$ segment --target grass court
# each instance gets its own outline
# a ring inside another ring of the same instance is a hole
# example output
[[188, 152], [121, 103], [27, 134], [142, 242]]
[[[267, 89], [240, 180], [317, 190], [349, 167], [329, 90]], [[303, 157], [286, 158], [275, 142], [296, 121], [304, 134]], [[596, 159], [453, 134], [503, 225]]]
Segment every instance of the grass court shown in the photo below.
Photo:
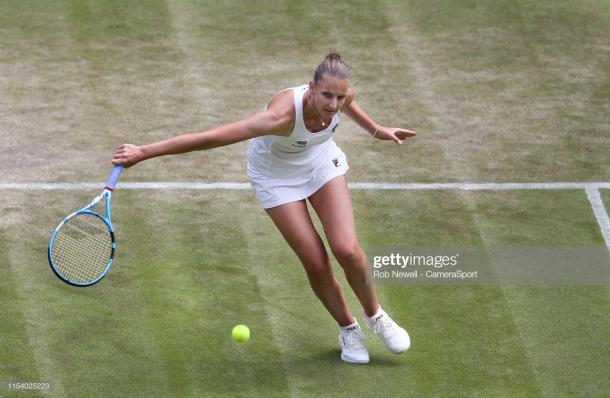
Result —
[[[610, 292], [608, 284], [427, 285], [377, 284], [381, 304], [411, 334], [412, 348], [400, 357], [390, 353], [366, 330], [371, 364], [353, 367], [339, 360], [338, 327], [312, 293], [300, 263], [248, 189], [124, 189], [134, 182], [246, 183], [246, 142], [223, 148], [148, 161], [124, 172], [113, 200], [113, 218], [119, 246], [111, 273], [94, 287], [80, 289], [63, 284], [49, 270], [46, 253], [49, 236], [62, 217], [86, 204], [103, 186], [115, 147], [124, 142], [142, 144], [187, 132], [203, 130], [257, 113], [277, 90], [306, 83], [329, 48], [337, 49], [350, 66], [357, 103], [378, 123], [417, 130], [419, 136], [400, 146], [374, 140], [345, 117], [334, 138], [349, 158], [349, 183], [592, 183], [600, 201], [596, 209], [585, 189], [464, 190], [460, 189], [352, 189], [359, 241], [365, 247], [523, 246], [592, 248], [610, 268], [602, 214], [610, 209], [610, 74], [610, 3], [606, 0], [560, 1], [310, 1], [123, 1], [75, 0], [25, 1], [0, 0], [0, 185], [0, 299], [3, 311], [0, 327], [0, 395], [66, 397], [89, 396], [170, 397], [232, 396], [295, 397], [329, 396], [598, 397], [610, 395]], [[240, 322], [249, 326], [253, 335], [247, 344], [238, 345], [230, 339], [231, 328]], [[354, 315], [364, 324], [359, 306], [335, 261], [334, 267]], [[9, 382], [50, 382], [49, 391], [8, 391]], [[26, 184], [99, 182], [100, 188], [46, 189]], [[587, 257], [573, 266], [587, 272]]]

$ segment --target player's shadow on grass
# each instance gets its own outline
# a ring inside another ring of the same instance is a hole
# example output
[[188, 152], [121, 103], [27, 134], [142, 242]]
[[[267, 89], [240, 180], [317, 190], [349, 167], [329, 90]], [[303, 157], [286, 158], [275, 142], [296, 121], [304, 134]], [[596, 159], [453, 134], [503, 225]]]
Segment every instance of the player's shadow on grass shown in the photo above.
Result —
[[370, 362], [367, 364], [357, 365], [359, 364], [352, 364], [345, 362], [340, 359], [341, 353], [341, 349], [330, 349], [325, 351], [320, 351], [311, 357], [312, 360], [317, 360], [326, 364], [335, 365], [378, 367], [403, 367], [408, 366], [408, 358], [405, 358], [404, 354], [400, 356], [396, 355], [394, 356], [389, 353], [381, 353], [369, 352], [370, 356]]

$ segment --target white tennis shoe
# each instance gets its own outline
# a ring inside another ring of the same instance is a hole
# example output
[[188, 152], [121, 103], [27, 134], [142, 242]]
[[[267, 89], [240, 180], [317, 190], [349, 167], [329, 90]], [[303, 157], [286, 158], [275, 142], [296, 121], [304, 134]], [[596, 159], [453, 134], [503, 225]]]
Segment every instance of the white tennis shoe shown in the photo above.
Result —
[[369, 362], [369, 355], [364, 343], [365, 337], [356, 319], [354, 323], [345, 327], [340, 327], [339, 341], [342, 349], [341, 358], [344, 361], [351, 363], [363, 364]]
[[380, 308], [377, 313], [377, 314], [372, 317], [365, 316], [365, 321], [369, 329], [380, 338], [388, 349], [394, 353], [399, 354], [409, 349], [410, 345], [410, 337], [406, 330], [399, 326], [389, 317], [387, 313]]

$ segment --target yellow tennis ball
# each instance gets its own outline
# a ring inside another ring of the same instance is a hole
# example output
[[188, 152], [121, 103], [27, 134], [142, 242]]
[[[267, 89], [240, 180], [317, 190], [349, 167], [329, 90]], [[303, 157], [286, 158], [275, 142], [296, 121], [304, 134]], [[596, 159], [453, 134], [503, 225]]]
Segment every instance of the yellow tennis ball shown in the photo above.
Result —
[[244, 343], [248, 341], [250, 337], [250, 331], [248, 327], [240, 324], [240, 325], [235, 326], [232, 331], [232, 336], [233, 340], [239, 343]]

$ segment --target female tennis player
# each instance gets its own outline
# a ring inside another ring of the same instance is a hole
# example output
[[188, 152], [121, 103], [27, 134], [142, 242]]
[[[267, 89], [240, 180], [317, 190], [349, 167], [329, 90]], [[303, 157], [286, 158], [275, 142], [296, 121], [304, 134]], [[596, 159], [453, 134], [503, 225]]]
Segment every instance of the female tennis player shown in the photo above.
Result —
[[374, 122], [357, 104], [349, 80], [349, 69], [336, 52], [330, 52], [316, 69], [313, 79], [308, 84], [280, 91], [270, 101], [265, 110], [246, 119], [201, 132], [181, 135], [163, 141], [141, 146], [126, 144], [119, 146], [111, 163], [128, 167], [150, 158], [224, 146], [250, 139], [247, 170], [255, 196], [301, 261], [313, 290], [340, 328], [339, 339], [342, 350], [341, 359], [353, 363], [369, 363], [369, 355], [364, 345], [364, 334], [347, 305], [342, 290], [331, 269], [331, 261], [321, 238], [314, 227], [305, 200], [311, 203], [321, 222], [332, 252], [344, 271], [347, 280], [363, 307], [366, 324], [384, 343], [388, 349], [395, 353], [405, 352], [410, 346], [409, 334], [397, 325], [379, 305], [367, 258], [357, 241], [351, 200], [344, 175], [349, 170], [346, 156], [332, 138], [343, 114], [347, 115], [376, 139], [392, 141], [398, 144], [417, 133], [409, 130], [382, 126]]

